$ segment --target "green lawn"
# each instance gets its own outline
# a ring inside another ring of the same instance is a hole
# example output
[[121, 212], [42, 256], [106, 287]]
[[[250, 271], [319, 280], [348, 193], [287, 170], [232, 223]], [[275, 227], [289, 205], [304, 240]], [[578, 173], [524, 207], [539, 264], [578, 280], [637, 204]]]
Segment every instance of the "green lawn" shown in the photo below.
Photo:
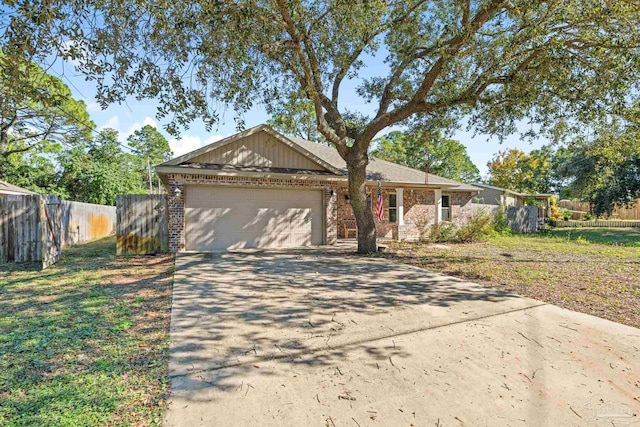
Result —
[[167, 256], [115, 259], [115, 240], [111, 238], [67, 249], [60, 263], [42, 271], [12, 265], [0, 267], [0, 426], [32, 426], [159, 425], [168, 389], [166, 374], [168, 358], [168, 332], [173, 265], [173, 257]]
[[551, 230], [551, 235], [562, 239], [595, 243], [619, 245], [635, 247], [640, 247], [640, 229], [634, 228], [581, 228], [559, 228]]
[[526, 296], [640, 328], [640, 248], [637, 244], [639, 236], [637, 230], [623, 229], [574, 230], [570, 233], [566, 230], [555, 230], [549, 235], [529, 235], [499, 236], [482, 243], [462, 244], [448, 244], [392, 243], [384, 255], [397, 261], [414, 265], [517, 293]]

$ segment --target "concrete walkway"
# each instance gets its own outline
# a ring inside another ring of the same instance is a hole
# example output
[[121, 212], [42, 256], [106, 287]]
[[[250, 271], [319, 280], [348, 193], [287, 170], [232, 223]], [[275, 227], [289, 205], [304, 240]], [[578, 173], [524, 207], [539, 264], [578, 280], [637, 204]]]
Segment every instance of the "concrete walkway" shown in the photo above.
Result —
[[177, 257], [172, 311], [170, 373], [172, 390], [165, 426], [435, 426], [525, 426], [640, 425], [640, 330], [416, 268], [379, 259], [346, 256], [338, 249], [208, 254], [181, 254]]

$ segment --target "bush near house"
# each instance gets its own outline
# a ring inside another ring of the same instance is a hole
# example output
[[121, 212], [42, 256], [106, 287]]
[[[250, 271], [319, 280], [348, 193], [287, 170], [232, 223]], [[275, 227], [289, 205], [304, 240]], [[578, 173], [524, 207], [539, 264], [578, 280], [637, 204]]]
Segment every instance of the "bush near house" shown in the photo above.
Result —
[[501, 214], [492, 214], [487, 211], [481, 211], [475, 213], [467, 222], [462, 225], [450, 222], [446, 222], [439, 224], [419, 224], [420, 232], [420, 241], [424, 243], [431, 242], [438, 243], [455, 242], [459, 243], [485, 241], [491, 236], [497, 233], [496, 228], [496, 224], [502, 231], [503, 221], [506, 226], [506, 213], [503, 219]]

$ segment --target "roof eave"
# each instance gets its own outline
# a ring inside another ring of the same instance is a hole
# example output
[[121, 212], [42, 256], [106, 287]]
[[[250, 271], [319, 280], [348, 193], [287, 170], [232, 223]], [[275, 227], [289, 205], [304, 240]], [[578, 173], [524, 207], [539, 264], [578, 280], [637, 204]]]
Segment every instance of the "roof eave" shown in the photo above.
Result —
[[278, 178], [298, 179], [305, 180], [313, 179], [331, 181], [346, 181], [347, 177], [343, 175], [329, 175], [325, 174], [301, 173], [260, 172], [248, 171], [230, 171], [207, 169], [198, 169], [176, 166], [166, 166], [160, 165], [155, 168], [163, 183], [167, 186], [168, 182], [167, 175], [170, 174], [195, 175], [218, 176], [240, 176], [258, 178], [269, 178], [273, 177]]

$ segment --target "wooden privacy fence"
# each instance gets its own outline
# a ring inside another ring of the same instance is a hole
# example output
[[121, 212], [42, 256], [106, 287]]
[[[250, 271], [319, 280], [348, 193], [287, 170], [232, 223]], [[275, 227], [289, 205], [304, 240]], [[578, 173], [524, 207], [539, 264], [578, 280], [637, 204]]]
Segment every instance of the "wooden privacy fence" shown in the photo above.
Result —
[[[609, 217], [613, 219], [626, 220], [635, 220], [640, 221], [640, 199], [638, 199], [634, 205], [630, 207], [619, 207], [615, 208]], [[591, 212], [591, 206], [589, 202], [566, 200], [561, 200], [557, 203], [559, 207], [573, 211], [577, 211], [572, 213], [572, 219], [581, 219], [583, 213]]]
[[168, 223], [167, 219], [168, 209], [168, 199], [166, 194], [159, 195], [118, 195], [116, 201], [116, 223], [117, 245], [117, 255], [138, 255], [168, 252]]
[[116, 207], [79, 202], [62, 200], [61, 204], [62, 220], [62, 246], [76, 244], [90, 241], [96, 239], [106, 237], [115, 234], [116, 222]]
[[640, 228], [640, 221], [609, 220], [580, 221], [572, 221], [554, 220], [549, 223], [556, 227], [600, 227], [617, 228], [636, 227]]
[[21, 263], [30, 262], [39, 263], [43, 269], [59, 261], [62, 246], [61, 237], [62, 233], [61, 218], [61, 202], [59, 197], [46, 195], [9, 195], [0, 197], [0, 263], [16, 262]]
[[538, 231], [542, 219], [538, 216], [539, 214], [537, 206], [524, 206], [522, 207], [509, 207], [507, 210], [507, 222], [511, 227], [513, 232], [520, 233], [530, 233]]

